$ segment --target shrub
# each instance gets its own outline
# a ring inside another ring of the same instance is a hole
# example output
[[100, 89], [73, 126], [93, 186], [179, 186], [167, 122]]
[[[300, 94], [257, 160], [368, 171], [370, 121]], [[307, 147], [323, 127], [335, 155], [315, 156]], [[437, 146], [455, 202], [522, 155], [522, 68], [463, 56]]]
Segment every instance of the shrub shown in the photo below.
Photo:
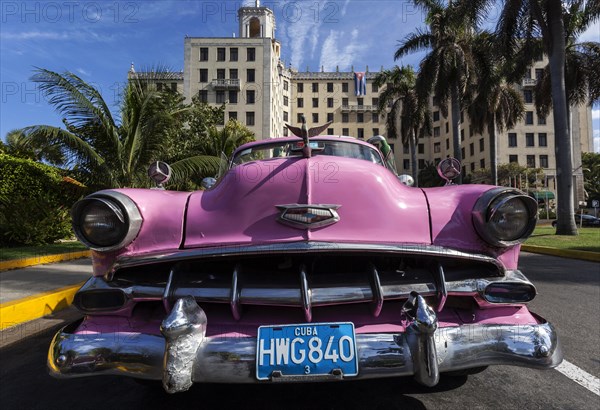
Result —
[[59, 170], [50, 166], [28, 160], [13, 157], [0, 153], [0, 246], [33, 245], [51, 243], [57, 240], [72, 236], [69, 213], [70, 206], [81, 193], [81, 189], [75, 188], [73, 184], [65, 181]]

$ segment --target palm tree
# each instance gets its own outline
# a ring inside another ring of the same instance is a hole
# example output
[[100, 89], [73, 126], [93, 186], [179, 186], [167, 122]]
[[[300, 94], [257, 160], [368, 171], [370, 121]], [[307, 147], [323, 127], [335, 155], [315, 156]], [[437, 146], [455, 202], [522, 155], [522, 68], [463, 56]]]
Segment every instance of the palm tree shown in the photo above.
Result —
[[6, 135], [6, 142], [4, 143], [0, 141], [0, 145], [5, 153], [14, 157], [29, 159], [40, 162], [43, 161], [51, 164], [55, 166], [61, 166], [65, 164], [66, 159], [59, 146], [34, 147], [30, 144], [30, 140], [26, 138], [22, 130], [16, 129], [9, 131]]
[[[398, 59], [410, 53], [427, 50], [428, 54], [421, 60], [416, 86], [420, 98], [427, 99], [433, 94], [439, 100], [442, 113], [447, 117], [447, 104], [450, 100], [452, 121], [453, 149], [454, 157], [462, 163], [462, 158], [459, 129], [463, 100], [472, 72], [471, 42], [474, 32], [477, 27], [484, 9], [485, 1], [476, 0], [451, 2], [446, 6], [442, 0], [413, 0], [415, 4], [423, 9], [427, 14], [428, 29], [418, 29], [403, 39], [393, 58]], [[457, 182], [461, 182], [460, 175]]]
[[519, 92], [507, 80], [506, 70], [509, 64], [497, 50], [495, 39], [493, 35], [484, 31], [476, 36], [473, 43], [473, 55], [478, 79], [470, 85], [469, 96], [470, 101], [467, 109], [471, 123], [474, 132], [482, 134], [486, 129], [489, 137], [490, 151], [490, 167], [492, 184], [498, 185], [497, 156], [497, 131], [513, 128], [523, 116], [525, 110], [523, 100]]
[[[26, 127], [21, 131], [33, 147], [56, 146], [66, 155], [68, 163], [85, 178], [86, 184], [95, 188], [118, 187], [142, 187], [150, 184], [146, 175], [147, 165], [163, 157], [169, 133], [180, 126], [179, 118], [186, 110], [184, 106], [172, 104], [173, 99], [153, 87], [151, 81], [136, 78], [130, 79], [124, 89], [120, 106], [120, 120], [115, 119], [99, 91], [71, 72], [61, 74], [45, 69], [37, 68], [32, 79], [47, 96], [49, 102], [61, 116], [65, 128], [46, 125], [37, 125]], [[192, 161], [197, 168], [218, 167], [218, 158], [202, 156]]]
[[[403, 146], [409, 145], [411, 156], [411, 171], [415, 186], [419, 186], [416, 147], [416, 141], [417, 135], [422, 136], [426, 133], [431, 134], [431, 118], [427, 100], [420, 99], [415, 89], [416, 77], [411, 66], [395, 67], [391, 69], [382, 71], [375, 76], [374, 84], [380, 87], [386, 85], [384, 91], [380, 94], [378, 111], [386, 116], [386, 126], [389, 138], [396, 138], [400, 135]], [[400, 119], [400, 129], [396, 126]]]
[[[549, 60], [550, 78], [553, 112], [557, 171], [557, 235], [577, 235], [577, 229], [574, 219], [573, 174], [571, 142], [568, 126], [567, 98], [565, 81], [566, 51], [566, 35], [563, 14], [563, 2], [559, 0], [511, 0], [504, 3], [497, 29], [507, 55], [515, 55], [515, 50], [526, 50], [521, 54], [532, 58], [533, 54], [526, 51], [535, 49], [535, 44], [540, 37], [543, 49]], [[597, 2], [586, 2], [583, 13], [588, 24], [600, 16], [600, 7]]]

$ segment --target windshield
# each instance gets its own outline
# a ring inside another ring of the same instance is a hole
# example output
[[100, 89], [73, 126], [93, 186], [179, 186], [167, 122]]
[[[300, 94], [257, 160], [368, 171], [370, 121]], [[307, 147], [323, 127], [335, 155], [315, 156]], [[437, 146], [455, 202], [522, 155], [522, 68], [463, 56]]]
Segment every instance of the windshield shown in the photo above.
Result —
[[[360, 159], [384, 166], [381, 156], [378, 151], [368, 146], [345, 141], [311, 140], [312, 156], [323, 155], [338, 156], [342, 157]], [[246, 162], [260, 160], [282, 157], [298, 157], [302, 155], [303, 141], [293, 142], [287, 141], [285, 142], [276, 142], [258, 145], [241, 151], [233, 158], [231, 165], [233, 167]]]

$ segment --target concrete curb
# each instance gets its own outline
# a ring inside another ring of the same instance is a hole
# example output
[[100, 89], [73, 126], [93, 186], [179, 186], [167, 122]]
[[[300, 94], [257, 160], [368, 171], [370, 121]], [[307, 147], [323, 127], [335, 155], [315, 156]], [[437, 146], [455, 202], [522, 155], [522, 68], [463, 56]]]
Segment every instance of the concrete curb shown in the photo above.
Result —
[[10, 327], [45, 316], [66, 308], [72, 303], [75, 294], [85, 282], [82, 282], [77, 284], [49, 291], [28, 297], [0, 304], [0, 330]]
[[92, 252], [88, 250], [86, 251], [82, 251], [60, 254], [46, 255], [29, 258], [19, 259], [0, 262], [0, 272], [7, 270], [27, 267], [37, 265], [66, 261], [90, 256]]
[[600, 262], [600, 253], [574, 250], [569, 250], [546, 247], [533, 245], [529, 245], [523, 244], [521, 247], [521, 251], [536, 253], [568, 258], [577, 259], [595, 262]]

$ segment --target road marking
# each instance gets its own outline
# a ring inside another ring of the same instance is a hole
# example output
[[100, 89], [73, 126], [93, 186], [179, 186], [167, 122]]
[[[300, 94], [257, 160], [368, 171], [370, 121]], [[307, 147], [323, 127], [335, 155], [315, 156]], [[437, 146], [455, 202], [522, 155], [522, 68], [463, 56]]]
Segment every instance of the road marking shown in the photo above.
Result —
[[600, 379], [594, 376], [571, 363], [563, 359], [562, 363], [555, 368], [557, 370], [564, 375], [575, 382], [584, 387], [596, 395], [600, 396]]

